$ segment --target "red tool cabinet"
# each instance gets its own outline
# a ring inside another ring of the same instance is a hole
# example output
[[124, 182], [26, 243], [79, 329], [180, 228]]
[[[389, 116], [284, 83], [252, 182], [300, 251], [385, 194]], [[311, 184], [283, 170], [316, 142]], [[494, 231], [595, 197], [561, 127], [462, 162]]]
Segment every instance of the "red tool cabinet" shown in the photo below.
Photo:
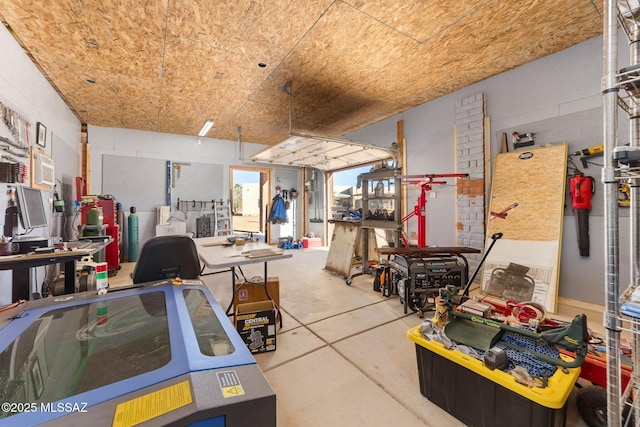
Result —
[[115, 275], [120, 267], [120, 256], [119, 245], [121, 237], [119, 227], [116, 221], [116, 210], [115, 208], [116, 200], [103, 200], [99, 199], [91, 202], [90, 204], [82, 207], [81, 216], [81, 220], [82, 224], [86, 224], [86, 220], [87, 214], [91, 208], [91, 206], [94, 202], [103, 210], [103, 224], [107, 226], [106, 234], [112, 238], [114, 241], [105, 248], [105, 259], [108, 267], [109, 275]]

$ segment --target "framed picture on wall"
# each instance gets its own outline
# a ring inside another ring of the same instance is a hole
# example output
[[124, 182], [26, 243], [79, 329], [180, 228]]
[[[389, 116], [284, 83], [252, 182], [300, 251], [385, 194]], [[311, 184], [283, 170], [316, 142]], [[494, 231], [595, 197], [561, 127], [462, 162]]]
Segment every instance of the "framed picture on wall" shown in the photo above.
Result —
[[47, 130], [45, 126], [42, 123], [38, 122], [37, 125], [37, 136], [36, 141], [37, 145], [41, 146], [42, 147], [46, 147], [46, 134]]

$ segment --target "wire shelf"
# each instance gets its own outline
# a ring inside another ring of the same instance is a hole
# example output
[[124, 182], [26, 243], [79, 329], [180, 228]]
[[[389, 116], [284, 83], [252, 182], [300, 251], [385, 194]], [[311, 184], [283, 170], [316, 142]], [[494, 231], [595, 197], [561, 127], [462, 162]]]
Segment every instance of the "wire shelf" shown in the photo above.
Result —
[[617, 0], [618, 20], [621, 26], [627, 35], [628, 39], [632, 42], [638, 41], [638, 28], [640, 28], [640, 0]]

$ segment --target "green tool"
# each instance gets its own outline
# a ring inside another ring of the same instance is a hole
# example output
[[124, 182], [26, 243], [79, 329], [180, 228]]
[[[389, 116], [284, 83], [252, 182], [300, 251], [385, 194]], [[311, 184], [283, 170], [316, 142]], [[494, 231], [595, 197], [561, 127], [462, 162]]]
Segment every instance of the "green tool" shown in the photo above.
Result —
[[571, 323], [565, 327], [552, 329], [539, 333], [515, 327], [488, 319], [459, 312], [449, 309], [449, 315], [452, 320], [445, 326], [445, 333], [451, 339], [458, 342], [478, 349], [487, 350], [500, 340], [503, 331], [508, 331], [542, 341], [553, 346], [558, 346], [570, 351], [575, 352], [576, 356], [574, 360], [568, 361], [542, 354], [510, 344], [502, 342], [505, 346], [521, 351], [528, 351], [540, 360], [559, 366], [567, 368], [579, 367], [584, 361], [587, 351], [588, 334], [586, 317], [583, 313], [576, 315]]

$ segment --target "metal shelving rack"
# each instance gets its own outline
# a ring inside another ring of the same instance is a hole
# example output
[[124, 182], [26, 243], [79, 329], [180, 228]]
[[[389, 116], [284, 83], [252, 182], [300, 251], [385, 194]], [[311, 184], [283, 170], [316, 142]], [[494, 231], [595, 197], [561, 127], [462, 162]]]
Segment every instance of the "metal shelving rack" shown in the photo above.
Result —
[[[388, 230], [393, 234], [394, 244], [400, 247], [403, 224], [402, 219], [402, 189], [399, 169], [382, 169], [362, 174], [358, 177], [362, 180], [362, 203], [363, 217], [360, 228], [367, 229], [377, 229]], [[363, 273], [371, 273], [368, 263], [369, 245], [369, 232], [362, 232], [363, 261], [362, 265]], [[375, 210], [386, 210], [387, 218], [381, 218], [375, 215]], [[393, 183], [393, 191], [389, 190]]]
[[228, 236], [234, 234], [232, 225], [231, 210], [230, 203], [225, 203], [221, 201], [216, 203], [214, 208], [215, 216], [215, 231], [214, 236]]
[[[630, 117], [630, 147], [640, 147], [640, 2], [636, 0], [605, 0], [604, 5], [604, 26], [603, 41], [604, 57], [602, 87], [604, 122], [604, 165], [602, 173], [602, 181], [604, 185], [605, 231], [605, 277], [606, 283], [604, 323], [606, 330], [607, 364], [607, 421], [609, 426], [616, 427], [624, 425], [624, 405], [630, 405], [636, 420], [640, 419], [639, 393], [640, 389], [640, 320], [621, 315], [620, 306], [640, 284], [640, 213], [639, 196], [640, 172], [637, 168], [621, 166], [614, 158], [614, 149], [620, 145], [618, 138], [618, 107]], [[628, 182], [630, 189], [630, 284], [624, 291], [620, 292], [619, 273], [619, 253], [618, 186], [620, 181]], [[621, 386], [620, 334], [623, 330], [631, 332], [633, 343], [633, 374], [625, 390]], [[628, 38], [630, 49], [630, 65], [620, 70], [618, 66], [618, 23]], [[627, 425], [632, 417], [627, 417]]]

